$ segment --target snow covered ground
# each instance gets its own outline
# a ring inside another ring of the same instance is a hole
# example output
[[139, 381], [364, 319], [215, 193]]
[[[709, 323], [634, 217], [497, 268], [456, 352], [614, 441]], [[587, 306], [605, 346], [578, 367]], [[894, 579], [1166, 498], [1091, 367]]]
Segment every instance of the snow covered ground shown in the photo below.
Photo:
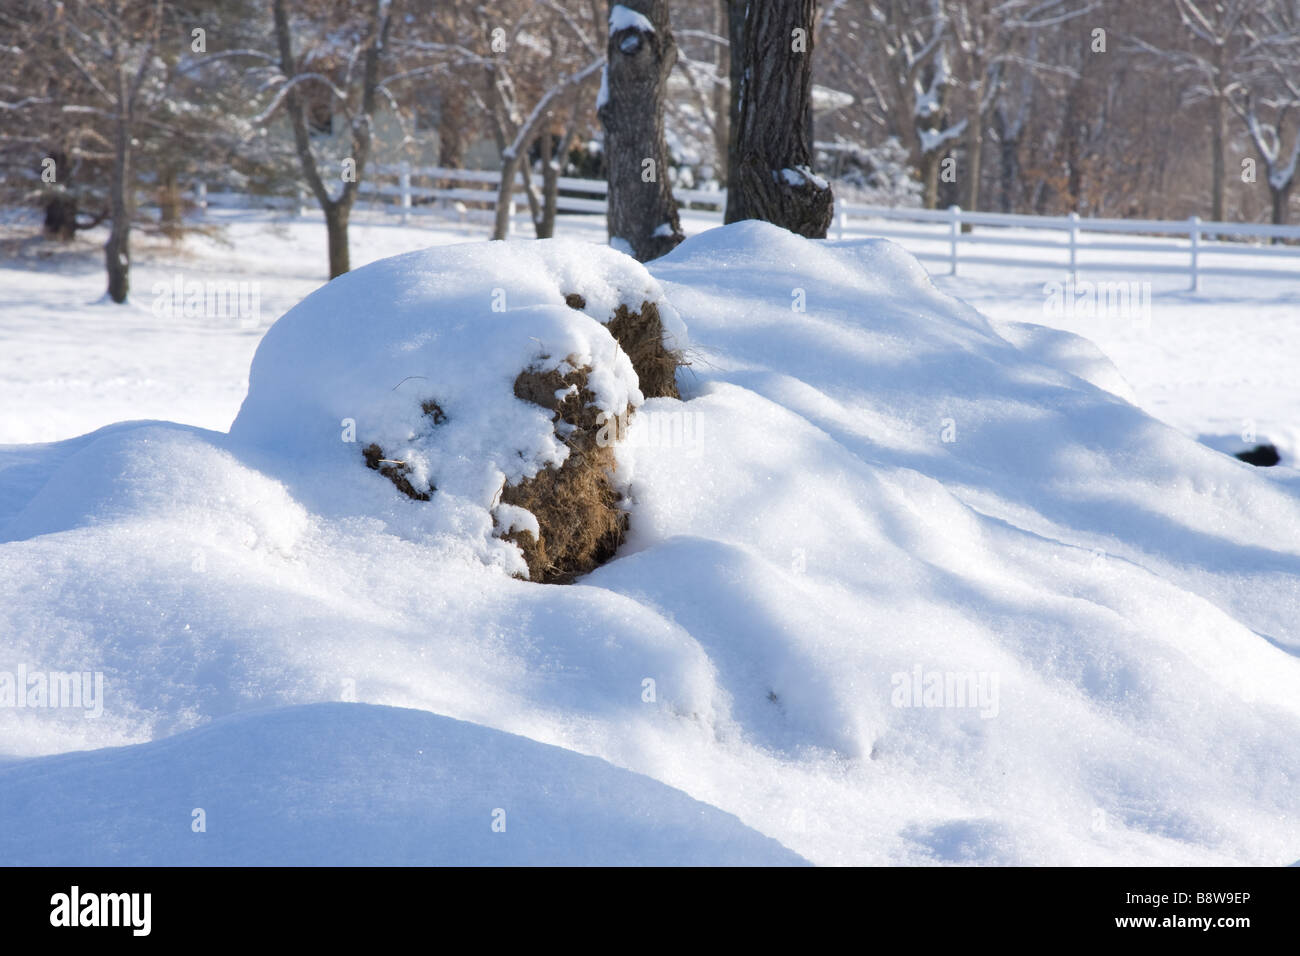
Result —
[[726, 814], [655, 781], [579, 754], [422, 711], [337, 703], [273, 709], [226, 718], [177, 736], [123, 750], [101, 750], [50, 757], [0, 768], [0, 819], [18, 824], [0, 829], [0, 856], [7, 865], [259, 865], [441, 865], [798, 865], [800, 858]]
[[[318, 222], [229, 215], [228, 240], [191, 240], [180, 253], [138, 245], [133, 308], [96, 305], [103, 277], [89, 243], [39, 261], [33, 244], [11, 244], [0, 279], [0, 485], [0, 700], [4, 673], [102, 672], [102, 710], [0, 707], [0, 818], [11, 833], [61, 827], [46, 845], [11, 835], [5, 848], [26, 861], [318, 860], [312, 834], [334, 833], [340, 861], [521, 861], [662, 860], [845, 863], [1290, 863], [1300, 856], [1300, 478], [1292, 468], [1254, 469], [1191, 439], [1239, 433], [1246, 418], [1293, 461], [1300, 399], [1287, 385], [1299, 351], [1296, 290], [1214, 282], [1198, 297], [1156, 285], [1150, 325], [1094, 317], [1056, 321], [1093, 341], [1044, 328], [1044, 274], [987, 271], [932, 283], [916, 260], [885, 241], [812, 244], [755, 223], [701, 233], [643, 273], [609, 265], [580, 244], [554, 244], [576, 281], [652, 282], [690, 329], [692, 367], [681, 375], [684, 403], [655, 398], [641, 407], [619, 465], [631, 491], [632, 534], [616, 559], [571, 587], [512, 580], [478, 542], [487, 508], [466, 483], [457, 509], [411, 501], [358, 463], [355, 447], [310, 438], [338, 408], [310, 370], [364, 368], [429, 346], [389, 314], [429, 314], [430, 336], [487, 318], [493, 288], [506, 288], [511, 309], [551, 315], [569, 289], [546, 288], [498, 245], [430, 252], [368, 270], [354, 267], [408, 250], [476, 238], [481, 227], [405, 227], [364, 218], [353, 226], [353, 273], [298, 309], [295, 332], [272, 336], [238, 427], [252, 356], [271, 321], [319, 284], [324, 245]], [[257, 320], [157, 316], [151, 291], [187, 281], [258, 282]], [[493, 808], [541, 821], [492, 857], [465, 821], [490, 838]], [[421, 845], [446, 841], [446, 855], [400, 850], [393, 835], [427, 807]], [[239, 828], [191, 833], [191, 810], [212, 805]], [[281, 843], [256, 839], [300, 804], [307, 822]], [[114, 797], [96, 808], [63, 794], [74, 777]], [[340, 403], [365, 390], [378, 410], [389, 384], [346, 379]], [[211, 768], [243, 767], [262, 789], [223, 785]], [[308, 705], [343, 699], [427, 712]], [[340, 766], [337, 793], [309, 767]], [[487, 765], [466, 755], [494, 746], [506, 755]], [[458, 312], [439, 311], [454, 278]], [[431, 767], [409, 756], [430, 740]]]
[[[0, 247], [0, 345], [0, 443], [52, 441], [125, 419], [158, 418], [222, 430], [229, 426], [246, 391], [248, 367], [260, 337], [276, 318], [324, 281], [323, 229], [319, 215], [295, 216], [258, 211], [212, 210], [211, 219], [223, 227], [219, 240], [192, 236], [179, 251], [164, 242], [135, 238], [134, 312], [94, 305], [103, 293], [102, 229], [83, 234], [72, 249], [51, 252], [45, 243], [12, 240]], [[1053, 312], [1044, 285], [1065, 277], [1049, 269], [964, 265], [956, 278], [940, 263], [931, 266], [938, 287], [972, 304], [996, 323], [1027, 322], [1069, 330], [1094, 342], [1118, 368], [1141, 408], [1187, 434], [1238, 450], [1252, 444], [1242, 434], [1275, 443], [1292, 464], [1300, 452], [1300, 389], [1293, 385], [1300, 359], [1300, 282], [1206, 276], [1201, 293], [1187, 293], [1185, 278], [1143, 273], [1082, 273], [1085, 279], [1151, 283], [1150, 316]], [[353, 222], [351, 254], [354, 266], [426, 246], [483, 239], [485, 225], [432, 219], [402, 227], [392, 215], [360, 211]], [[184, 282], [257, 283], [258, 321], [159, 317], [152, 313], [154, 283], [173, 284], [179, 274]], [[601, 217], [562, 217], [559, 234], [601, 241], [604, 227]], [[686, 212], [682, 225], [689, 236], [716, 225], [716, 215]], [[919, 252], [943, 251], [943, 245], [921, 240], [902, 243]], [[31, 234], [31, 218], [9, 228], [11, 234]], [[860, 223], [848, 235], [869, 235]], [[1169, 258], [1152, 254], [1153, 265]], [[1278, 259], [1261, 263], [1278, 269]]]

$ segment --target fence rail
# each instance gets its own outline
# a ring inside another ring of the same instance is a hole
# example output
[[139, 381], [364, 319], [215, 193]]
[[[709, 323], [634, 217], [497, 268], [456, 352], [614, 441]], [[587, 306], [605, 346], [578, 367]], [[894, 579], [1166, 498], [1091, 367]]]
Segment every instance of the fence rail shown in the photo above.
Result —
[[[921, 260], [948, 264], [950, 274], [956, 275], [961, 265], [1000, 265], [1068, 271], [1072, 279], [1082, 271], [1132, 272], [1188, 276], [1191, 290], [1198, 291], [1202, 276], [1300, 279], [1300, 227], [1203, 221], [1195, 216], [1183, 221], [1086, 218], [1073, 213], [1060, 217], [965, 211], [956, 206], [938, 210], [884, 207], [837, 201], [832, 235], [840, 239], [853, 235], [878, 235], [899, 241]], [[500, 182], [500, 171], [411, 166], [403, 164], [369, 166], [359, 192], [395, 210], [406, 223], [415, 212], [483, 219], [494, 214]], [[556, 208], [558, 213], [605, 213], [607, 184], [603, 181], [559, 176]], [[677, 201], [695, 211], [722, 216], [726, 191], [674, 189]], [[259, 197], [268, 205], [304, 210], [312, 204], [301, 189], [296, 197]], [[237, 198], [228, 194], [208, 194], [200, 183], [190, 195], [198, 206], [227, 204]], [[513, 231], [520, 204], [528, 201], [521, 173], [510, 193], [510, 224]], [[1096, 260], [1095, 253], [1129, 253], [1166, 257], [1162, 261]], [[1234, 261], [1240, 255], [1278, 261], [1277, 269]], [[1228, 264], [1205, 264], [1202, 259], [1226, 255]], [[962, 254], [965, 247], [989, 249], [987, 254]], [[1261, 245], [1241, 238], [1287, 244]]]

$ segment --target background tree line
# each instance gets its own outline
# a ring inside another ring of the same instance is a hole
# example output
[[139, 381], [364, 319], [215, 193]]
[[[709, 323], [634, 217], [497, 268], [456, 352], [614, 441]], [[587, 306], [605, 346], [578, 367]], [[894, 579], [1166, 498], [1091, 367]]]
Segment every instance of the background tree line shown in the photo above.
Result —
[[[727, 219], [766, 217], [812, 236], [824, 231], [833, 194], [856, 200], [1016, 212], [1285, 222], [1290, 218], [1300, 148], [1300, 0], [777, 0], [761, 5], [735, 0], [284, 0], [7, 0], [0, 7], [0, 203], [38, 206], [49, 238], [65, 240], [99, 222], [111, 226], [105, 253], [109, 296], [120, 301], [128, 293], [131, 229], [177, 235], [185, 226], [183, 192], [195, 179], [250, 193], [305, 192], [324, 212], [330, 275], [348, 269], [347, 224], [368, 167], [406, 158], [422, 132], [435, 133], [439, 166], [492, 166], [523, 182], [536, 236], [552, 235], [560, 175], [606, 176], [611, 183], [610, 234], [642, 259], [661, 254], [681, 239], [672, 186], [729, 186]], [[493, 234], [504, 237], [506, 204], [499, 203]]]

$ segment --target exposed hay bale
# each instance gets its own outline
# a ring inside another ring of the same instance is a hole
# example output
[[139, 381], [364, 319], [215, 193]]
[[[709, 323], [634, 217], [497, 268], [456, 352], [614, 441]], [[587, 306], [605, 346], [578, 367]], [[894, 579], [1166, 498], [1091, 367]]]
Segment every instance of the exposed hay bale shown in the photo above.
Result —
[[528, 567], [530, 580], [547, 583], [567, 583], [612, 558], [627, 529], [627, 514], [620, 506], [620, 498], [609, 478], [616, 465], [612, 447], [597, 442], [599, 412], [592, 403], [595, 397], [587, 387], [588, 368], [576, 368], [564, 374], [557, 370], [526, 369], [514, 382], [514, 395], [553, 412], [557, 436], [569, 447], [569, 455], [561, 466], [545, 468], [534, 477], [503, 488], [501, 502], [529, 510], [538, 520], [540, 536], [522, 530], [502, 535], [520, 547]]
[[[373, 442], [361, 449], [367, 466], [388, 478], [402, 493], [415, 500], [428, 501], [436, 488], [431, 483], [426, 492], [414, 488], [407, 476], [410, 470], [406, 462], [388, 458], [378, 444]], [[436, 425], [442, 424], [446, 419], [446, 415], [436, 401], [429, 399], [421, 403], [422, 412]]]
[[[687, 364], [681, 352], [669, 349], [663, 343], [664, 328], [656, 303], [643, 300], [639, 311], [633, 311], [621, 303], [605, 325], [629, 358], [638, 376], [640, 389], [646, 398], [668, 397], [680, 398], [675, 379], [676, 369]], [[587, 303], [580, 294], [570, 293], [565, 296], [565, 301], [571, 308], [583, 310]]]
[[436, 489], [431, 487], [428, 492], [419, 491], [411, 483], [407, 477], [409, 466], [404, 462], [387, 458], [378, 444], [372, 443], [362, 449], [367, 466], [385, 476], [403, 493], [414, 500], [429, 501], [431, 492]]

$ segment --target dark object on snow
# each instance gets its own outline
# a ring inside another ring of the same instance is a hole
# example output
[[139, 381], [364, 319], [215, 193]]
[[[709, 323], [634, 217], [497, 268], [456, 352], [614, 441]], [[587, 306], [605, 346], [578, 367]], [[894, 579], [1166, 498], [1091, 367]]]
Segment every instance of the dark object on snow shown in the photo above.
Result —
[[409, 467], [406, 462], [386, 458], [382, 449], [377, 443], [370, 443], [362, 451], [367, 466], [388, 478], [402, 493], [415, 500], [428, 501], [433, 488], [428, 491], [420, 491], [413, 486], [407, 477]]
[[1243, 461], [1258, 467], [1271, 467], [1277, 465], [1281, 459], [1276, 447], [1271, 444], [1258, 445], [1253, 449], [1236, 453], [1235, 457]]
[[[426, 491], [414, 487], [407, 476], [410, 470], [406, 462], [387, 458], [382, 448], [373, 442], [362, 449], [363, 456], [368, 467], [379, 472], [390, 480], [401, 492], [414, 500], [429, 501], [432, 493], [438, 489], [431, 484]], [[446, 416], [441, 407], [436, 401], [429, 399], [422, 402], [421, 409], [424, 415], [436, 426], [446, 421]]]

